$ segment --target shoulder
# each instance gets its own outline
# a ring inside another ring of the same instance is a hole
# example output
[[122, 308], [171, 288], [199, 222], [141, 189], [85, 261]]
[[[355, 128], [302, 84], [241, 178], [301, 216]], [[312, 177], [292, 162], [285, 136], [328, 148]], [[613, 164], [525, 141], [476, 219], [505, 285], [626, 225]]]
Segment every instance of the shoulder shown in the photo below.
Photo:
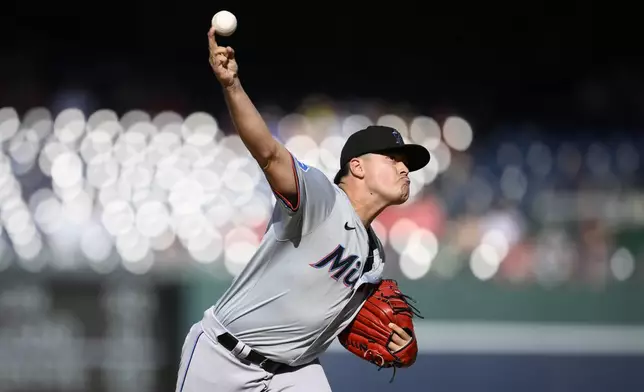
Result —
[[325, 173], [317, 167], [311, 166], [301, 161], [294, 156], [293, 157], [293, 163], [296, 171], [301, 182], [311, 190], [311, 192], [321, 192], [327, 196], [334, 193], [334, 188], [338, 188]]

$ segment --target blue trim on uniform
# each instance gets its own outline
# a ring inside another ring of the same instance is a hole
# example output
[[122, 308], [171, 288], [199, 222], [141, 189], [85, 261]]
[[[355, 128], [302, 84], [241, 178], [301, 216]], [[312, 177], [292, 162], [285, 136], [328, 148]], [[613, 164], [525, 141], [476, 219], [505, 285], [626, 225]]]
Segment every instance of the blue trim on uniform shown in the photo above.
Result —
[[300, 161], [296, 159], [297, 163], [304, 172], [307, 172], [309, 170], [309, 166]]
[[194, 344], [189, 360], [186, 366], [186, 371], [185, 369], [183, 380], [179, 392], [182, 392], [187, 376], [188, 371], [197, 345], [200, 338], [203, 334], [205, 332], [201, 331], [197, 337]]

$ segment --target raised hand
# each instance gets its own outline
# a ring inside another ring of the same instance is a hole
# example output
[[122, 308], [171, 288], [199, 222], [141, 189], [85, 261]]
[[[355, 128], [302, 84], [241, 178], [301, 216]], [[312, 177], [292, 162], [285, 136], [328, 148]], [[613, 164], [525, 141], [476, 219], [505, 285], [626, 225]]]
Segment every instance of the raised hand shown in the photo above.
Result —
[[218, 45], [215, 38], [215, 28], [212, 26], [208, 33], [209, 47], [209, 62], [214, 73], [223, 87], [228, 87], [233, 85], [237, 79], [238, 67], [234, 54], [234, 50], [230, 47], [223, 47]]

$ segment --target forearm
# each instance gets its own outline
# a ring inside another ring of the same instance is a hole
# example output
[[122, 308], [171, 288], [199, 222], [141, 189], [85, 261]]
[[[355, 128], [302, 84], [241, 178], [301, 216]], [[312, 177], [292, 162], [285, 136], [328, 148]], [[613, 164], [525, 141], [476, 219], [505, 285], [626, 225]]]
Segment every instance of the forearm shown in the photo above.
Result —
[[267, 167], [272, 159], [276, 156], [280, 147], [278, 143], [273, 137], [261, 115], [237, 79], [232, 86], [224, 88], [224, 95], [232, 121], [240, 138], [251, 154], [262, 168]]
[[231, 86], [224, 88], [224, 96], [234, 125], [240, 138], [250, 153], [263, 171], [272, 189], [283, 198], [289, 201], [292, 206], [299, 206], [299, 196], [296, 176], [294, 174], [293, 161], [290, 154], [284, 146], [273, 137], [265, 122], [253, 103], [242, 87], [238, 79]]

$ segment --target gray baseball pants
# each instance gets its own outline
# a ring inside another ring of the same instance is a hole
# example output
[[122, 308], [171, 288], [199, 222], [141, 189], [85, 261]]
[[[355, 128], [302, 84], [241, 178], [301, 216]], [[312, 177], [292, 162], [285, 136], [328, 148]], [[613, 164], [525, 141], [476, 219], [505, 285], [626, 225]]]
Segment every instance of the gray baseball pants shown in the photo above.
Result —
[[237, 356], [223, 346], [216, 340], [204, 333], [200, 322], [193, 325], [183, 345], [175, 392], [263, 392], [332, 392], [322, 366], [317, 360], [305, 365], [274, 373], [270, 373], [259, 367], [245, 360], [242, 353], [248, 351], [242, 346]]

